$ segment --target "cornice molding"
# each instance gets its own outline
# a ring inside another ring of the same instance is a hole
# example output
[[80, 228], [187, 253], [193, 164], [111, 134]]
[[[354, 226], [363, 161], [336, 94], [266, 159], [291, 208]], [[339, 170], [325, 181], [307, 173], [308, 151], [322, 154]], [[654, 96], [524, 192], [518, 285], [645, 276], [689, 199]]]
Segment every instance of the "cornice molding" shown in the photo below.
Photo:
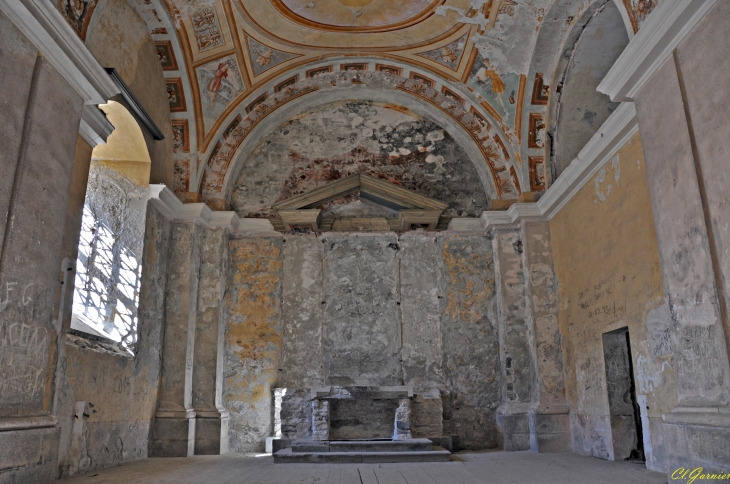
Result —
[[513, 223], [510, 216], [509, 211], [484, 211], [480, 217], [483, 225], [483, 229], [488, 229], [496, 226], [508, 224]]
[[109, 136], [113, 131], [114, 127], [107, 119], [103, 112], [94, 105], [85, 105], [83, 110], [79, 129], [79, 133], [89, 144], [93, 148], [101, 144], [105, 144]]
[[506, 211], [496, 211], [484, 212], [480, 218], [485, 229], [501, 225], [523, 222], [550, 221], [578, 192], [639, 130], [634, 103], [622, 103], [611, 115], [584, 147], [576, 158], [544, 194], [537, 203], [515, 203]]
[[453, 218], [449, 223], [447, 229], [448, 231], [461, 232], [484, 232], [484, 224], [480, 218], [475, 218], [471, 217], [469, 218]]
[[598, 171], [603, 165], [639, 131], [634, 103], [622, 103], [609, 117], [579, 153], [577, 157], [553, 184], [537, 203], [539, 208], [548, 220], [553, 218]]
[[638, 92], [653, 74], [717, 2], [719, 0], [665, 0], [659, 4], [633, 38], [599, 85], [597, 90], [607, 95], [615, 102], [632, 101]]
[[209, 225], [216, 228], [227, 228], [233, 232], [236, 232], [241, 224], [240, 219], [235, 212], [231, 211], [226, 212], [222, 212], [212, 212], [209, 221]]
[[85, 104], [102, 104], [119, 92], [117, 87], [61, 14], [49, 0], [0, 0], [0, 8], [31, 42], [48, 61], [78, 93], [84, 100]]
[[40, 428], [50, 428], [55, 427], [58, 423], [58, 418], [50, 415], [44, 415], [42, 416], [14, 417], [0, 417], [0, 431], [22, 430]]
[[178, 221], [194, 222], [204, 226], [210, 226], [210, 222], [212, 217], [212, 210], [204, 203], [191, 203], [187, 204], [183, 204], [182, 208], [179, 210], [178, 215], [175, 220]]
[[213, 211], [204, 203], [195, 203], [185, 204], [168, 188], [162, 184], [150, 184], [150, 200], [163, 214], [169, 221], [192, 222], [207, 228], [221, 228], [229, 230], [231, 234], [246, 235], [269, 233], [278, 234], [268, 219], [248, 218], [241, 219], [234, 211]]
[[276, 231], [272, 223], [268, 219], [262, 218], [245, 218], [239, 220], [238, 234], [247, 235], [265, 234], [274, 235], [282, 235], [280, 232]]

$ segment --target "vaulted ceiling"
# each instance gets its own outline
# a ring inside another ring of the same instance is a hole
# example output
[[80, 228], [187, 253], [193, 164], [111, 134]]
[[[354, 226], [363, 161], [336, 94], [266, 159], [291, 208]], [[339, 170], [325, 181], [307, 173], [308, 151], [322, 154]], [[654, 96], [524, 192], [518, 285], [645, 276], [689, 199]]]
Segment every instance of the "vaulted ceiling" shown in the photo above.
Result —
[[[547, 184], [544, 153], [545, 122], [552, 82], [566, 40], [586, 11], [609, 0], [129, 0], [145, 22], [155, 42], [166, 79], [175, 139], [175, 191], [182, 196], [198, 194], [215, 209], [227, 209], [246, 162], [270, 133], [326, 103], [355, 100], [383, 104], [436, 124], [463, 146], [481, 180], [488, 200], [516, 199], [521, 192], [545, 190]], [[617, 1], [631, 35], [645, 14], [635, 0]]]

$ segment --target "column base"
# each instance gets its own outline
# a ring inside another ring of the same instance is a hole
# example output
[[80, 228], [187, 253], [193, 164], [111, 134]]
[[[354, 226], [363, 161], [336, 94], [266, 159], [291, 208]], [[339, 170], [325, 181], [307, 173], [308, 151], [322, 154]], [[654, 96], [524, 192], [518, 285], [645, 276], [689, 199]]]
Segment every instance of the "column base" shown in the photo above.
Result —
[[195, 443], [194, 455], [221, 455], [228, 452], [228, 424], [229, 420], [227, 416], [210, 416], [202, 415], [199, 411], [196, 416]]
[[56, 427], [48, 428], [34, 428], [18, 430], [0, 431], [0, 481], [4, 482], [36, 484], [56, 482], [58, 471], [58, 452], [60, 433], [60, 428]]
[[540, 407], [530, 414], [530, 449], [534, 452], [545, 453], [572, 452], [572, 437], [571, 432], [569, 410], [567, 406], [562, 405], [555, 408]]
[[196, 421], [196, 417], [162, 417], [158, 416], [155, 420], [152, 438], [152, 446], [150, 454], [151, 457], [186, 457], [194, 455], [195, 447]]
[[572, 448], [569, 414], [569, 410], [566, 405], [540, 406], [521, 404], [511, 405], [507, 404], [500, 407], [497, 412], [498, 442], [500, 447], [505, 451], [528, 451], [544, 453], [563, 452], [570, 452]]
[[498, 432], [498, 445], [505, 451], [524, 451], [531, 450], [530, 437], [529, 406], [525, 404], [504, 404], [497, 409], [496, 420]]
[[667, 470], [669, 481], [676, 480], [683, 471], [677, 471], [681, 468], [691, 473], [695, 469], [702, 468], [701, 474], [730, 474], [730, 416], [728, 407], [708, 407], [706, 408], [676, 408], [670, 413], [664, 416], [662, 426], [664, 433], [665, 444], [667, 459]]

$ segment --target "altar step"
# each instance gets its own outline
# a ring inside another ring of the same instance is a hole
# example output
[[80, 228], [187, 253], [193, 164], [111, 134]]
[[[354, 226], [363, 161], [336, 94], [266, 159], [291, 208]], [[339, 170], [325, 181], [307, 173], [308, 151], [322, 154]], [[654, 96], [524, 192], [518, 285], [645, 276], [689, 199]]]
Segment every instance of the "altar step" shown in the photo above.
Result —
[[392, 463], [415, 462], [446, 462], [450, 461], [451, 452], [439, 446], [435, 446], [430, 439], [411, 439], [400, 441], [383, 440], [333, 441], [293, 441], [291, 447], [280, 450], [274, 454], [274, 463]]

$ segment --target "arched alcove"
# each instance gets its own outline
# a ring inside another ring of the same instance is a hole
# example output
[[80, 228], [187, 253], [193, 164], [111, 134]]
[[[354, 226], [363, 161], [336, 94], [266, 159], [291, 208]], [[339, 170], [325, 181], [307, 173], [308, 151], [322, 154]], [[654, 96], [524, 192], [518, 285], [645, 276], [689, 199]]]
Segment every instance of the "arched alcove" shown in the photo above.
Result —
[[555, 95], [551, 97], [548, 118], [548, 138], [546, 142], [546, 154], [549, 160], [552, 180], [556, 180], [565, 169], [577, 156], [580, 151], [597, 131], [617, 106], [605, 95], [597, 91], [597, 87], [630, 40], [621, 13], [612, 0], [596, 4], [585, 12], [570, 34], [563, 50], [563, 62], [559, 63], [554, 80], [557, 84]]
[[205, 202], [217, 209], [230, 206], [230, 197], [239, 171], [262, 140], [273, 130], [292, 118], [312, 111], [325, 104], [339, 102], [366, 102], [388, 105], [434, 123], [455, 139], [470, 160], [488, 200], [516, 198], [518, 193], [517, 180], [511, 167], [510, 154], [504, 133], [475, 111], [468, 112], [463, 105], [421, 82], [379, 72], [361, 74], [345, 73], [324, 75], [298, 83], [251, 109], [244, 118], [241, 113], [233, 119], [208, 158], [199, 189]]
[[404, 187], [424, 196], [439, 200], [449, 205], [446, 215], [450, 217], [466, 216], [477, 217], [488, 207], [489, 199], [467, 150], [445, 129], [432, 119], [395, 104], [369, 101], [344, 100], [326, 103], [299, 112], [256, 140], [256, 148], [240, 163], [230, 198], [231, 206], [241, 217], [270, 216], [273, 203], [357, 173], [365, 173]]

